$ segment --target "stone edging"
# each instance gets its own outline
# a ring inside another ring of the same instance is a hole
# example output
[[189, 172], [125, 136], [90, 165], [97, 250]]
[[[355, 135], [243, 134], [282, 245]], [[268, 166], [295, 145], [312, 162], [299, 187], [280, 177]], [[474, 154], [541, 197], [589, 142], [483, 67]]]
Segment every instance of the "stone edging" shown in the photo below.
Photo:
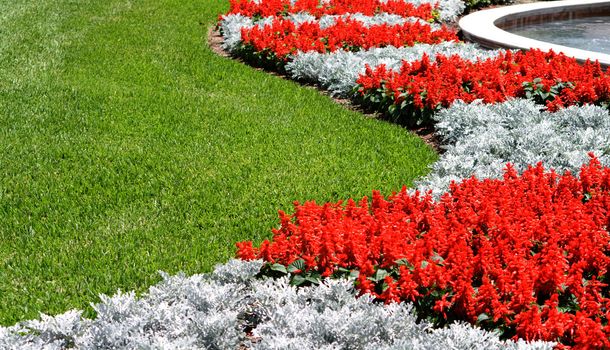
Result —
[[598, 60], [602, 67], [610, 67], [610, 55], [591, 51], [583, 50], [536, 40], [516, 35], [501, 29], [517, 25], [521, 23], [529, 23], [552, 19], [583, 17], [587, 15], [603, 13], [610, 13], [610, 0], [565, 0], [563, 1], [541, 2], [494, 8], [475, 12], [464, 17], [459, 21], [459, 25], [463, 32], [464, 38], [468, 40], [489, 48], [506, 48], [525, 49], [536, 48], [546, 51], [562, 52], [568, 56], [574, 57], [581, 62], [588, 60]]

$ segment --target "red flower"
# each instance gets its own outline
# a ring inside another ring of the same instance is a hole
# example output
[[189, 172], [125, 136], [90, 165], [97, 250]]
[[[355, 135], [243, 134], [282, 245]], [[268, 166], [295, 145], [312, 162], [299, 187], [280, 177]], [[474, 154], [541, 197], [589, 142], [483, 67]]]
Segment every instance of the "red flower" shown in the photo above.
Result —
[[507, 52], [490, 59], [474, 62], [455, 56], [450, 57], [438, 56], [432, 62], [425, 54], [418, 62], [404, 62], [399, 72], [387, 71], [384, 66], [369, 68], [357, 79], [361, 96], [378, 96], [377, 100], [383, 100], [382, 95], [392, 97], [394, 105], [401, 105], [405, 100], [412, 101], [416, 109], [423, 111], [434, 111], [439, 108], [450, 106], [457, 98], [469, 103], [480, 98], [486, 103], [502, 102], [508, 98], [530, 96], [545, 104], [550, 111], [572, 105], [595, 104], [605, 104], [610, 100], [610, 75], [603, 72], [598, 64], [588, 63], [581, 65], [575, 60], [562, 54], [546, 53], [536, 50], [515, 53]]
[[275, 59], [286, 61], [289, 55], [299, 51], [306, 52], [310, 51], [325, 52], [332, 52], [338, 50], [354, 50], [388, 46], [411, 46], [417, 43], [438, 43], [451, 40], [457, 41], [456, 31], [443, 27], [434, 31], [431, 26], [417, 22], [407, 22], [403, 24], [391, 25], [384, 24], [367, 26], [356, 20], [339, 18], [334, 25], [322, 29], [317, 22], [307, 22], [297, 26], [292, 21], [279, 17], [275, 17], [270, 25], [266, 25], [262, 27], [242, 28], [242, 42], [245, 47], [259, 53], [267, 52], [273, 54]]
[[288, 265], [297, 259], [305, 260], [307, 268], [299, 273], [316, 272], [328, 276], [339, 271], [359, 271], [356, 286], [361, 293], [368, 293], [385, 302], [412, 301], [418, 310], [448, 319], [460, 319], [492, 329], [501, 325], [507, 332], [528, 340], [550, 340], [577, 349], [609, 348], [610, 325], [608, 321], [610, 298], [607, 283], [610, 265], [610, 169], [602, 166], [594, 157], [577, 177], [569, 173], [561, 175], [545, 171], [541, 164], [531, 167], [520, 175], [508, 164], [503, 180], [468, 179], [454, 185], [437, 203], [421, 193], [408, 194], [406, 189], [385, 198], [378, 192], [373, 192], [372, 200], [351, 201], [318, 205], [313, 202], [295, 203], [295, 214], [291, 216], [280, 212], [281, 225], [271, 241], [264, 241], [258, 251], [250, 242], [238, 243], [238, 257]]
[[390, 0], [386, 2], [378, 0], [361, 0], [357, 1], [335, 0], [326, 1], [321, 3], [319, 0], [297, 0], [293, 5], [290, 0], [268, 0], [257, 2], [249, 0], [230, 0], [230, 6], [229, 14], [239, 14], [250, 17], [261, 16], [259, 17], [279, 16], [290, 13], [307, 12], [319, 18], [324, 15], [341, 15], [347, 13], [360, 13], [371, 16], [382, 12], [399, 15], [405, 17], [417, 17], [428, 21], [434, 19], [433, 12], [436, 8], [427, 3], [421, 4], [416, 6], [411, 3], [400, 0]]
[[447, 296], [448, 295], [444, 294], [441, 299], [436, 301], [433, 310], [438, 313], [442, 315], [446, 320], [447, 318], [447, 314], [446, 312], [450, 309], [453, 304], [452, 302], [447, 301]]

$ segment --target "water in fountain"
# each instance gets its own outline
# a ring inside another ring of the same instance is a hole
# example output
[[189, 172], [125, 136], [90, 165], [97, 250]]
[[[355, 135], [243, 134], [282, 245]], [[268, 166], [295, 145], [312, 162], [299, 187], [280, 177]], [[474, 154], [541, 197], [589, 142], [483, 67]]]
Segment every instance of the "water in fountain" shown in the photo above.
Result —
[[534, 24], [530, 24], [508, 30], [511, 33], [537, 40], [590, 51], [610, 54], [610, 16], [600, 16], [598, 17], [587, 17], [575, 19], [549, 22]]

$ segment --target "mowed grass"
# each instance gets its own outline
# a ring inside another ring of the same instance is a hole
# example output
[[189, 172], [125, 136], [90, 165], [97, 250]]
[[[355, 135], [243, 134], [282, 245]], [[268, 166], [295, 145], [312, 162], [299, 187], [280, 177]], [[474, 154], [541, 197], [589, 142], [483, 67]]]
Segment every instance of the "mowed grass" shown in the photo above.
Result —
[[118, 289], [144, 291], [160, 279], [158, 271], [196, 273], [206, 272], [233, 257], [235, 241], [269, 238], [279, 209], [291, 211], [292, 201], [314, 200], [322, 202], [369, 195], [373, 188], [388, 194], [424, 174], [437, 155], [404, 129], [345, 110], [315, 91], [212, 54], [206, 43], [206, 31], [229, 6], [224, 0], [103, 0], [15, 0], [0, 2], [0, 321], [4, 325], [37, 317], [39, 312], [54, 314], [73, 308], [86, 308], [101, 293], [112, 294]]

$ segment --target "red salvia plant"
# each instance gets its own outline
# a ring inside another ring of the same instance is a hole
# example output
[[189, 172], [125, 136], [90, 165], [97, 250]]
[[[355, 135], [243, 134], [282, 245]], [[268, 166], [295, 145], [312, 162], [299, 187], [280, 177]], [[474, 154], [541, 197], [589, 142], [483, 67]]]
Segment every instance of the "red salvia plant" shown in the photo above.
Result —
[[602, 167], [597, 159], [593, 158], [590, 163], [582, 167], [579, 178], [569, 173], [561, 175], [546, 171], [541, 164], [529, 168], [520, 175], [508, 164], [503, 179], [469, 179], [451, 185], [450, 190], [435, 202], [428, 194], [408, 193], [405, 189], [386, 198], [374, 191], [371, 202], [367, 199], [319, 205], [313, 202], [296, 203], [293, 216], [280, 211], [280, 228], [273, 230], [273, 238], [256, 248], [249, 242], [238, 243], [237, 256], [245, 260], [262, 259], [267, 262], [267, 272], [289, 273], [294, 284], [317, 283], [320, 278], [350, 274], [356, 276], [356, 286], [361, 293], [370, 293], [380, 301], [391, 302], [404, 301], [413, 302], [419, 316], [440, 325], [455, 320], [464, 320], [487, 329], [498, 329], [505, 338], [556, 341], [564, 348], [597, 349], [610, 348], [610, 291], [608, 285], [608, 268], [610, 264], [610, 168]]
[[399, 15], [403, 17], [414, 17], [429, 21], [435, 20], [437, 7], [427, 3], [417, 5], [400, 0], [391, 0], [384, 2], [377, 0], [361, 0], [357, 1], [347, 0], [333, 0], [326, 2], [321, 2], [318, 0], [297, 0], [294, 4], [289, 0], [267, 0], [257, 3], [253, 1], [245, 0], [230, 0], [230, 9], [228, 14], [240, 14], [249, 17], [259, 18], [258, 17], [280, 16], [293, 13], [306, 12], [319, 18], [324, 15], [342, 15], [348, 13], [359, 13], [370, 16], [380, 13], [386, 13]]
[[404, 62], [400, 70], [396, 71], [387, 70], [383, 65], [373, 68], [367, 66], [365, 73], [357, 79], [360, 103], [389, 113], [393, 117], [420, 118], [427, 122], [427, 118], [438, 109], [448, 107], [457, 99], [468, 102], [480, 99], [487, 103], [502, 102], [509, 98], [520, 97], [531, 98], [540, 103], [545, 104], [549, 111], [554, 111], [565, 106], [591, 104], [606, 106], [610, 103], [610, 76], [601, 69], [599, 63], [586, 62], [580, 65], [575, 59], [553, 52], [545, 53], [538, 50], [513, 53], [508, 51], [486, 60], [469, 61], [458, 56], [447, 57], [439, 55], [433, 61], [425, 54], [420, 61]]
[[305, 52], [313, 51], [322, 53], [340, 50], [358, 50], [392, 45], [396, 47], [407, 46], [412, 46], [416, 43], [438, 43], [451, 40], [458, 41], [454, 30], [443, 27], [437, 30], [428, 25], [417, 22], [407, 22], [403, 24], [391, 25], [385, 24], [366, 26], [361, 22], [350, 18], [343, 19], [339, 17], [334, 25], [322, 29], [317, 22], [306, 22], [297, 26], [292, 21], [276, 17], [270, 25], [258, 26], [242, 29], [242, 49], [260, 55], [265, 59], [287, 61], [290, 55], [298, 51]]

